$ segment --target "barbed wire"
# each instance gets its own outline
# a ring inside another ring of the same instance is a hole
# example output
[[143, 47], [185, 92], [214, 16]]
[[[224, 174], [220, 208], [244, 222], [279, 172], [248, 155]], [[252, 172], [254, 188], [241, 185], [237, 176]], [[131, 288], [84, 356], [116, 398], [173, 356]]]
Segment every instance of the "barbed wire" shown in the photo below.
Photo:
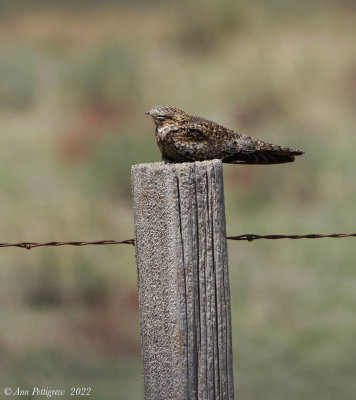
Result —
[[271, 240], [280, 239], [307, 239], [330, 238], [339, 238], [352, 237], [356, 237], [356, 233], [335, 233], [333, 234], [316, 234], [294, 235], [279, 235], [281, 234], [273, 235], [265, 235], [249, 234], [245, 234], [237, 236], [228, 236], [227, 239], [232, 240], [237, 240], [235, 241], [242, 240], [253, 241], [259, 239], [273, 239]]
[[62, 246], [66, 245], [75, 246], [100, 245], [106, 245], [127, 244], [134, 245], [135, 239], [126, 239], [128, 240], [119, 241], [111, 240], [93, 241], [89, 242], [85, 241], [74, 241], [62, 242], [54, 241], [42, 243], [32, 242], [5, 243], [0, 243], [0, 247], [18, 247], [23, 248], [29, 250], [36, 247], [55, 246]]
[[[127, 239], [122, 241], [109, 240], [93, 241], [54, 241], [42, 243], [32, 242], [3, 243], [0, 243], [0, 248], [5, 247], [17, 247], [29, 250], [36, 247], [63, 246], [67, 245], [72, 246], [103, 245], [109, 245], [124, 244], [135, 245], [135, 239]], [[332, 234], [316, 234], [294, 235], [279, 235], [281, 234], [271, 235], [245, 234], [234, 236], [228, 236], [227, 239], [237, 241], [249, 241], [249, 242], [260, 239], [269, 239], [273, 240], [280, 239], [307, 239], [330, 238], [335, 238], [356, 237], [356, 233], [336, 233]]]

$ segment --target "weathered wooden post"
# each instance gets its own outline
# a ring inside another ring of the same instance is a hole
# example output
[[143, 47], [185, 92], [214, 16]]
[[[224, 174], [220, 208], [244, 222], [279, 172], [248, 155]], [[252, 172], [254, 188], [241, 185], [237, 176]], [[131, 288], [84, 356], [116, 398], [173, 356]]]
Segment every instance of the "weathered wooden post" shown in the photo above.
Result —
[[140, 319], [143, 360], [145, 400], [230, 399], [234, 398], [232, 360], [230, 299], [227, 254], [222, 165], [220, 160], [177, 164], [158, 163], [135, 165], [132, 169], [132, 179], [135, 221], [136, 253], [138, 276]]

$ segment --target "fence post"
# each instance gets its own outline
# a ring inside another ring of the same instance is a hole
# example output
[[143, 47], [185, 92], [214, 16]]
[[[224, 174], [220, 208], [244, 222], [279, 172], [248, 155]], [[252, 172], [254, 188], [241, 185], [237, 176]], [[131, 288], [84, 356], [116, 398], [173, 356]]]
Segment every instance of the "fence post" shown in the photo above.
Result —
[[220, 160], [191, 163], [173, 164], [160, 163], [135, 165], [132, 169], [132, 175], [139, 299], [145, 400], [234, 399], [232, 361], [230, 297], [228, 271], [222, 165]]

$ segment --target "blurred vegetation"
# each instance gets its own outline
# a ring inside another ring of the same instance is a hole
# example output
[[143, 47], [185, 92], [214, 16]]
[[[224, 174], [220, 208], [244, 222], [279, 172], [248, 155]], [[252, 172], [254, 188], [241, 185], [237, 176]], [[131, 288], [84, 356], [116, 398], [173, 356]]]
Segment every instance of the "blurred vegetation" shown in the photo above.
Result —
[[[355, 231], [356, 175], [354, 171], [356, 89], [355, 4], [352, 0], [326, 1], [206, 1], [184, 2], [162, 1], [14, 0], [0, 2], [0, 115], [2, 130], [0, 152], [0, 242], [23, 241], [121, 239], [133, 237], [130, 179], [130, 168], [133, 164], [160, 160], [151, 125], [143, 111], [157, 104], [174, 105], [266, 141], [306, 150], [306, 154], [291, 165], [263, 167], [224, 166], [228, 233], [294, 233]], [[0, 319], [3, 328], [0, 337], [0, 384], [4, 386], [66, 388], [91, 385], [95, 399], [142, 399], [142, 386], [134, 250], [129, 246], [107, 246], [103, 247], [35, 249], [30, 252], [11, 249], [1, 250], [0, 287]], [[355, 309], [356, 272], [352, 239], [279, 242], [229, 243], [235, 372], [238, 382], [237, 392], [240, 399], [354, 399], [356, 391]]]

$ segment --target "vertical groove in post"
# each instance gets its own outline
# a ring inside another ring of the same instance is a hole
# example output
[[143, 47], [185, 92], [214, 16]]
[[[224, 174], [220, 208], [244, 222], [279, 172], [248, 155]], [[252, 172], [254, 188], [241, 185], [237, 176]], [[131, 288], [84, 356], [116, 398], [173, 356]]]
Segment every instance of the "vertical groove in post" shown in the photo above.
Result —
[[197, 270], [194, 266], [197, 255], [197, 249], [196, 245], [197, 237], [196, 210], [194, 185], [190, 184], [194, 181], [194, 164], [185, 164], [183, 168], [179, 165], [176, 166], [177, 180], [180, 196], [179, 200], [180, 204], [180, 210], [181, 234], [183, 252], [185, 276], [186, 294], [186, 312], [185, 317], [187, 340], [187, 373], [188, 399], [198, 399], [197, 384], [198, 378], [197, 374], [198, 368], [198, 352], [197, 331], [195, 322], [196, 314], [196, 300], [198, 296], [196, 284], [196, 274]]
[[224, 194], [222, 170], [215, 165], [211, 172], [211, 178], [212, 186], [211, 194], [214, 206], [212, 211], [213, 221], [219, 221], [219, 223], [214, 225], [214, 253], [216, 256], [215, 264], [223, 266], [220, 268], [216, 268], [216, 294], [218, 334], [218, 347], [221, 354], [219, 355], [220, 365], [220, 396], [225, 399], [226, 393], [233, 393], [233, 382], [232, 359], [231, 320], [229, 278], [228, 274], [226, 230], [226, 226], [224, 204]]
[[135, 222], [141, 333], [144, 374], [145, 400], [166, 400], [207, 399], [222, 400], [233, 399], [233, 391], [230, 301], [223, 188], [222, 167], [220, 160], [175, 164], [154, 163], [134, 166], [132, 170]]

